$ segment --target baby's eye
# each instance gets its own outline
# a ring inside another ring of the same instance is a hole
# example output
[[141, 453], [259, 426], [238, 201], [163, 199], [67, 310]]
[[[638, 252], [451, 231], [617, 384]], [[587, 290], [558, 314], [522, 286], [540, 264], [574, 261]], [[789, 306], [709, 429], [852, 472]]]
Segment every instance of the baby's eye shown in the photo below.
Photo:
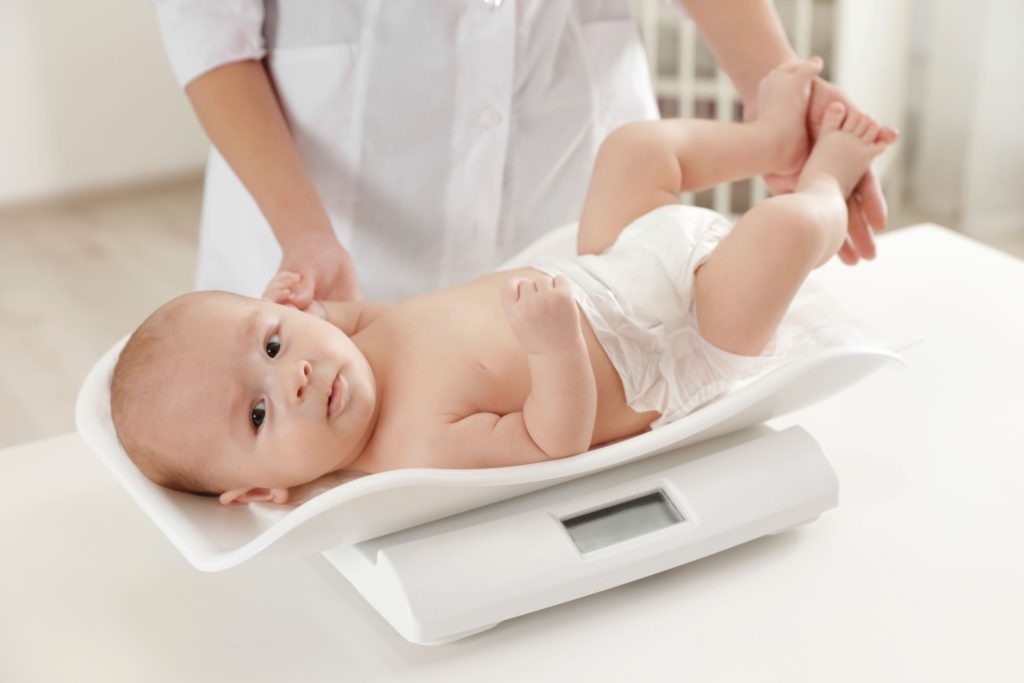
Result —
[[265, 400], [261, 400], [254, 405], [251, 411], [250, 419], [253, 426], [257, 429], [263, 424], [266, 414], [266, 409]]
[[265, 348], [266, 352], [270, 358], [274, 358], [279, 353], [281, 344], [279, 335], [274, 334], [267, 340]]

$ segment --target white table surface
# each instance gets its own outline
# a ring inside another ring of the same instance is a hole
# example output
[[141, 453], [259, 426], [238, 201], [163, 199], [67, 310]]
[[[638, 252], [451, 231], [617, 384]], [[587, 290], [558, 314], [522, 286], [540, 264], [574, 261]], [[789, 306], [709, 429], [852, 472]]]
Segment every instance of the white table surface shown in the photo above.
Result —
[[840, 476], [840, 506], [808, 526], [754, 542], [623, 587], [503, 623], [491, 631], [445, 646], [427, 649], [404, 642], [320, 556], [255, 560], [217, 575], [193, 570], [125, 494], [75, 434], [0, 450], [0, 681], [482, 681], [646, 680], [685, 681], [1024, 681], [1024, 418], [1024, 263], [935, 226], [920, 226], [881, 237], [878, 260], [849, 269], [834, 261], [820, 273], [845, 303], [897, 341], [919, 333], [926, 339], [905, 352], [910, 369], [886, 368], [841, 395], [773, 424], [802, 424], [821, 442]]

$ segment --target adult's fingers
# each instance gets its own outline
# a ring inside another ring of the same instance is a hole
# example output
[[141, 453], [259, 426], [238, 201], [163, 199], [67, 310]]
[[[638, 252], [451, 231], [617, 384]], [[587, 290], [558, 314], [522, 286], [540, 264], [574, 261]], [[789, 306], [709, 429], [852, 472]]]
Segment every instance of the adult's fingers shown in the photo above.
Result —
[[881, 185], [873, 170], [869, 168], [866, 174], [862, 177], [857, 186], [854, 195], [860, 197], [860, 204], [866, 223], [877, 231], [883, 230], [887, 224], [887, 204], [881, 189]]
[[292, 294], [290, 301], [299, 309], [304, 310], [311, 304], [314, 298], [315, 288], [315, 278], [312, 271], [300, 272], [301, 279], [292, 286]]
[[298, 279], [298, 275], [288, 271], [279, 271], [265, 288], [261, 298], [272, 302], [279, 303], [290, 299], [292, 292], [292, 287]]
[[872, 229], [864, 213], [861, 203], [855, 193], [847, 200], [848, 216], [848, 232], [847, 237], [858, 257], [870, 260], [875, 258], [876, 251]]
[[847, 237], [838, 252], [838, 256], [843, 263], [847, 265], [855, 265], [859, 259], [855, 250], [849, 239]]

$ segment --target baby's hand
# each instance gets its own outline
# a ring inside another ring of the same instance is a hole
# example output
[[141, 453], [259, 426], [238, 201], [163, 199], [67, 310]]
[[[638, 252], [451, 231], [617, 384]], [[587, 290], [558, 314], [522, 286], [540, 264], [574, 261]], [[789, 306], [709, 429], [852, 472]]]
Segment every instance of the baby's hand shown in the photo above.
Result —
[[[263, 295], [264, 299], [272, 302], [297, 308], [299, 307], [293, 302], [293, 289], [301, 280], [301, 274], [288, 271], [280, 271], [268, 285]], [[304, 311], [326, 320], [326, 312], [323, 306], [316, 300], [312, 300]]]
[[501, 297], [505, 315], [518, 339], [529, 354], [540, 354], [572, 348], [579, 342], [581, 335], [579, 313], [568, 279], [560, 275], [552, 279], [543, 275], [533, 280], [521, 277], [511, 279], [503, 286]]

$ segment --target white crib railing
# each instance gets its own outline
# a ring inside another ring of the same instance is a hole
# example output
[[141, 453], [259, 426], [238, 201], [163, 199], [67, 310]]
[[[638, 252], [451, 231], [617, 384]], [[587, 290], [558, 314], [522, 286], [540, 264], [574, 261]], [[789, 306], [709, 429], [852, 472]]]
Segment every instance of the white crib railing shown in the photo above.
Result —
[[[670, 108], [674, 116], [699, 117], [702, 109], [711, 110], [715, 119], [726, 121], [739, 120], [739, 97], [728, 78], [719, 68], [710, 73], [702, 73], [699, 67], [699, 52], [702, 47], [700, 37], [693, 22], [675, 8], [670, 0], [632, 0], [648, 56], [654, 90], [663, 113]], [[788, 35], [798, 55], [808, 58], [812, 53], [814, 0], [781, 0], [776, 3]], [[741, 183], [721, 184], [713, 189], [709, 207], [725, 215], [741, 213], [767, 195], [767, 190], [761, 178], [754, 178], [743, 195]], [[682, 202], [689, 204], [709, 204], [690, 193], [679, 195]], [[666, 54], [672, 47], [671, 42], [676, 42], [675, 55]], [[666, 35], [675, 39], [671, 41], [660, 40]], [[675, 68], [663, 68], [667, 63]]]

